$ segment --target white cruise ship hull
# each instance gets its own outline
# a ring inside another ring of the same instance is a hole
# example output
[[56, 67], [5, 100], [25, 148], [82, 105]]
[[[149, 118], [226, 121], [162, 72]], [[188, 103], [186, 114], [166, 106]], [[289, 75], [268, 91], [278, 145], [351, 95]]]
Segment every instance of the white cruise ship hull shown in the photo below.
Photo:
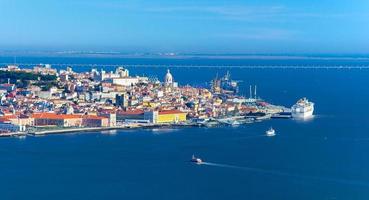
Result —
[[292, 112], [292, 117], [295, 118], [303, 119], [310, 118], [313, 116], [313, 110], [309, 110], [311, 111], [301, 112]]

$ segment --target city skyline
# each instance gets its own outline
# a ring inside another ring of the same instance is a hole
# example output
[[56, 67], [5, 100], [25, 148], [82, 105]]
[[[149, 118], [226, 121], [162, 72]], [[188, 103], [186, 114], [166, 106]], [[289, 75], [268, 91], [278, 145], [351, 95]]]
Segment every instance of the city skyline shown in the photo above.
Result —
[[361, 0], [354, 4], [349, 1], [340, 1], [333, 4], [329, 1], [266, 1], [260, 2], [252, 0], [247, 2], [239, 1], [195, 1], [177, 2], [162, 0], [148, 3], [143, 1], [117, 1], [113, 0], [105, 1], [48, 1], [38, 0], [30, 2], [21, 0], [11, 1], [5, 0], [0, 2], [0, 25], [3, 29], [0, 39], [1, 50], [20, 51], [24, 50], [35, 51], [94, 51], [145, 52], [213, 53], [242, 53], [251, 54], [274, 53], [278, 54], [299, 53], [369, 53], [369, 41], [365, 39], [369, 32], [369, 28], [365, 25], [369, 20], [367, 12], [369, 6], [368, 2]]

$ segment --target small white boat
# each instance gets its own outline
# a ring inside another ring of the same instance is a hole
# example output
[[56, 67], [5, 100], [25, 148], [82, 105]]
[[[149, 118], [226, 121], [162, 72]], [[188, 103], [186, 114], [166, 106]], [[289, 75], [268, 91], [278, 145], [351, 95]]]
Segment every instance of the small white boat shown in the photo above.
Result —
[[272, 128], [270, 128], [270, 129], [266, 131], [266, 135], [269, 136], [275, 136], [276, 134], [275, 135], [275, 130]]
[[192, 157], [190, 161], [191, 162], [198, 164], [201, 164], [203, 162], [200, 158], [196, 158], [193, 154]]

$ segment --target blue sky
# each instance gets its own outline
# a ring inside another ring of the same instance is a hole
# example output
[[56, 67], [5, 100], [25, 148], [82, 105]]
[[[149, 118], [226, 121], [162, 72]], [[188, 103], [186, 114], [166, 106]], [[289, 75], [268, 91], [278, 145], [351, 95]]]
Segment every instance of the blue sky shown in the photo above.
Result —
[[140, 52], [176, 52], [199, 53], [349, 53], [369, 53], [369, 0], [274, 0], [245, 0], [241, 1], [193, 0], [180, 1], [168, 0], [146, 1], [90, 0], [0, 0], [0, 50], [84, 50], [107, 51]]

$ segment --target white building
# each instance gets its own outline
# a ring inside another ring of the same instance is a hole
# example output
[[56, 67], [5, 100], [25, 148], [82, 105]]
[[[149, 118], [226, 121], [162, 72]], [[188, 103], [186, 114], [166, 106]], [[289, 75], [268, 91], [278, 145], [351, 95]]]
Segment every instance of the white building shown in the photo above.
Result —
[[103, 81], [107, 79], [111, 79], [120, 78], [129, 77], [129, 72], [128, 70], [123, 68], [124, 67], [118, 67], [115, 72], [111, 71], [110, 73], [105, 72], [107, 71], [101, 70], [100, 74], [95, 72], [96, 77], [94, 78], [98, 81]]
[[124, 86], [129, 86], [137, 84], [139, 82], [139, 78], [135, 77], [128, 77], [124, 78], [113, 78], [108, 81], [111, 82], [113, 84]]
[[148, 78], [146, 77], [140, 77], [136, 76], [138, 77], [129, 77], [115, 78], [107, 79], [107, 81], [113, 84], [124, 86], [129, 86], [136, 85], [138, 83], [143, 82], [147, 82], [148, 80]]

